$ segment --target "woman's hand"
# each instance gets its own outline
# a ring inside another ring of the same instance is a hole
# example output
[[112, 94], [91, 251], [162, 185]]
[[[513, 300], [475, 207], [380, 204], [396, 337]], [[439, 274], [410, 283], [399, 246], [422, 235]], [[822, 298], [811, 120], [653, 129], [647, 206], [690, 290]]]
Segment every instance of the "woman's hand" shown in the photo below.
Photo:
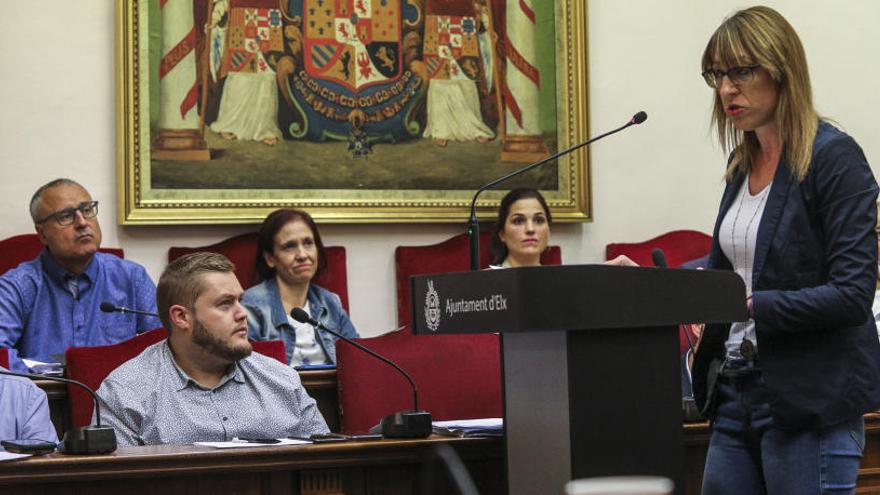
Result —
[[640, 266], [628, 257], [625, 255], [619, 255], [611, 260], [604, 262], [604, 264], [614, 266], [623, 266], [636, 267]]

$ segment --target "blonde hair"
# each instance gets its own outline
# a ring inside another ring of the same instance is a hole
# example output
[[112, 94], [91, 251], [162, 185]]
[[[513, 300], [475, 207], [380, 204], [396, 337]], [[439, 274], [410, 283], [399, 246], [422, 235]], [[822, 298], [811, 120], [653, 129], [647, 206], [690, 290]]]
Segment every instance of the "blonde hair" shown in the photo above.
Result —
[[[806, 175], [811, 161], [813, 144], [818, 129], [819, 117], [813, 106], [810, 80], [805, 53], [797, 33], [781, 14], [769, 7], [757, 6], [737, 12], [725, 20], [712, 35], [702, 56], [702, 67], [704, 71], [712, 68], [714, 63], [720, 63], [730, 67], [758, 64], [768, 71], [777, 86], [778, 99], [774, 117], [780, 133], [781, 142], [794, 176], [801, 181]], [[722, 148], [733, 154], [726, 173], [728, 180], [737, 169], [749, 173], [761, 147], [753, 131], [739, 131], [728, 119], [720, 96], [716, 90], [712, 124], [716, 127]]]
[[235, 266], [229, 259], [219, 253], [201, 252], [196, 252], [178, 258], [167, 265], [158, 282], [156, 292], [157, 307], [160, 319], [163, 325], [169, 332], [173, 330], [170, 319], [169, 312], [170, 307], [176, 304], [192, 309], [197, 299], [206, 289], [202, 275], [208, 273], [229, 273], [234, 272]]

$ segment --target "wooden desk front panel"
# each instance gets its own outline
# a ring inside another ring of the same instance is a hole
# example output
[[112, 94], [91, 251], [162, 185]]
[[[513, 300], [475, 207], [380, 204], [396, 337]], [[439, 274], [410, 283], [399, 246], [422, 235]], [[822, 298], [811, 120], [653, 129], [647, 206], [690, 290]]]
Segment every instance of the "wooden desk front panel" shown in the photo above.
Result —
[[[708, 423], [690, 423], [684, 425], [686, 495], [699, 495], [710, 431]], [[866, 445], [859, 475], [857, 493], [880, 495], [880, 413], [865, 414]], [[339, 431], [338, 401], [335, 369], [299, 373], [305, 388], [317, 402], [320, 409], [332, 431]], [[66, 385], [54, 382], [42, 381], [37, 383], [48, 393], [53, 420], [60, 432], [64, 430], [60, 425], [69, 424]], [[376, 466], [365, 473], [362, 468], [345, 470], [342, 477], [358, 487], [382, 478], [400, 480], [409, 477], [386, 466], [385, 471]], [[309, 483], [310, 477], [305, 481], [299, 478], [289, 480], [282, 474], [264, 474], [259, 475], [259, 486], [273, 486], [277, 483]], [[238, 481], [222, 480], [223, 475], [216, 473], [207, 479], [197, 483], [217, 483], [224, 488], [224, 492], [237, 486]], [[146, 480], [145, 486], [155, 488], [154, 481]], [[411, 466], [403, 470], [408, 473], [414, 472]], [[361, 493], [356, 491], [345, 491], [345, 493]], [[57, 485], [51, 484], [50, 488], [57, 489]], [[312, 493], [307, 490], [298, 493]], [[480, 493], [495, 493], [485, 491]], [[386, 493], [380, 491], [372, 493]]]
[[[222, 493], [239, 494], [289, 493], [306, 495], [351, 494], [416, 494], [422, 460], [428, 448], [438, 443], [450, 444], [465, 461], [482, 494], [501, 494], [505, 492], [502, 442], [497, 439], [459, 439], [433, 437], [426, 440], [392, 440], [286, 447], [266, 447], [220, 450], [187, 445], [171, 445], [125, 448], [106, 456], [67, 456], [59, 454], [0, 464], [0, 493], [30, 494], [121, 493], [128, 495], [161, 493], [180, 494]], [[448, 488], [445, 478], [438, 485]], [[445, 488], [441, 493], [451, 493]]]

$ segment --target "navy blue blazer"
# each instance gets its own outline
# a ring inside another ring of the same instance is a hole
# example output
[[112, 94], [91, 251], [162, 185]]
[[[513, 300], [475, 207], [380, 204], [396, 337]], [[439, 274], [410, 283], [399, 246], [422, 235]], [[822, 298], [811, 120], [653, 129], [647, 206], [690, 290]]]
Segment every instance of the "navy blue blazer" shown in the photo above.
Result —
[[[770, 405], [776, 426], [787, 429], [818, 428], [846, 421], [880, 406], [880, 344], [871, 308], [877, 280], [877, 246], [876, 227], [878, 186], [860, 147], [846, 134], [823, 121], [815, 139], [811, 166], [803, 181], [795, 179], [784, 155], [780, 160], [758, 230], [753, 271], [753, 308], [760, 366], [770, 397]], [[712, 360], [723, 360], [730, 324], [707, 325], [694, 363], [693, 386], [698, 408], [705, 405]], [[744, 182], [745, 175], [738, 171], [726, 185], [715, 226], [709, 261], [710, 269], [733, 270], [730, 262], [722, 252], [718, 241], [720, 224]]]

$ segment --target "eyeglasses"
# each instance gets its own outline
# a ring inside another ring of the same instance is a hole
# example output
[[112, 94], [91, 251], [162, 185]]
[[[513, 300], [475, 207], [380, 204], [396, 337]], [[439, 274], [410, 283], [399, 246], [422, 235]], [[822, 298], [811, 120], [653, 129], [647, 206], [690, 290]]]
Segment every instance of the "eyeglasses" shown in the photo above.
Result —
[[758, 64], [730, 68], [727, 72], [717, 69], [708, 69], [701, 74], [704, 79], [709, 86], [714, 89], [720, 88], [724, 76], [727, 76], [732, 84], [738, 86], [750, 83], [754, 78], [756, 70], [762, 66]]
[[42, 224], [50, 220], [54, 220], [58, 225], [63, 227], [73, 225], [76, 219], [77, 212], [81, 213], [84, 219], [90, 219], [96, 217], [98, 210], [98, 201], [87, 201], [79, 204], [77, 207], [64, 209], [53, 213], [36, 222], [36, 224]]

